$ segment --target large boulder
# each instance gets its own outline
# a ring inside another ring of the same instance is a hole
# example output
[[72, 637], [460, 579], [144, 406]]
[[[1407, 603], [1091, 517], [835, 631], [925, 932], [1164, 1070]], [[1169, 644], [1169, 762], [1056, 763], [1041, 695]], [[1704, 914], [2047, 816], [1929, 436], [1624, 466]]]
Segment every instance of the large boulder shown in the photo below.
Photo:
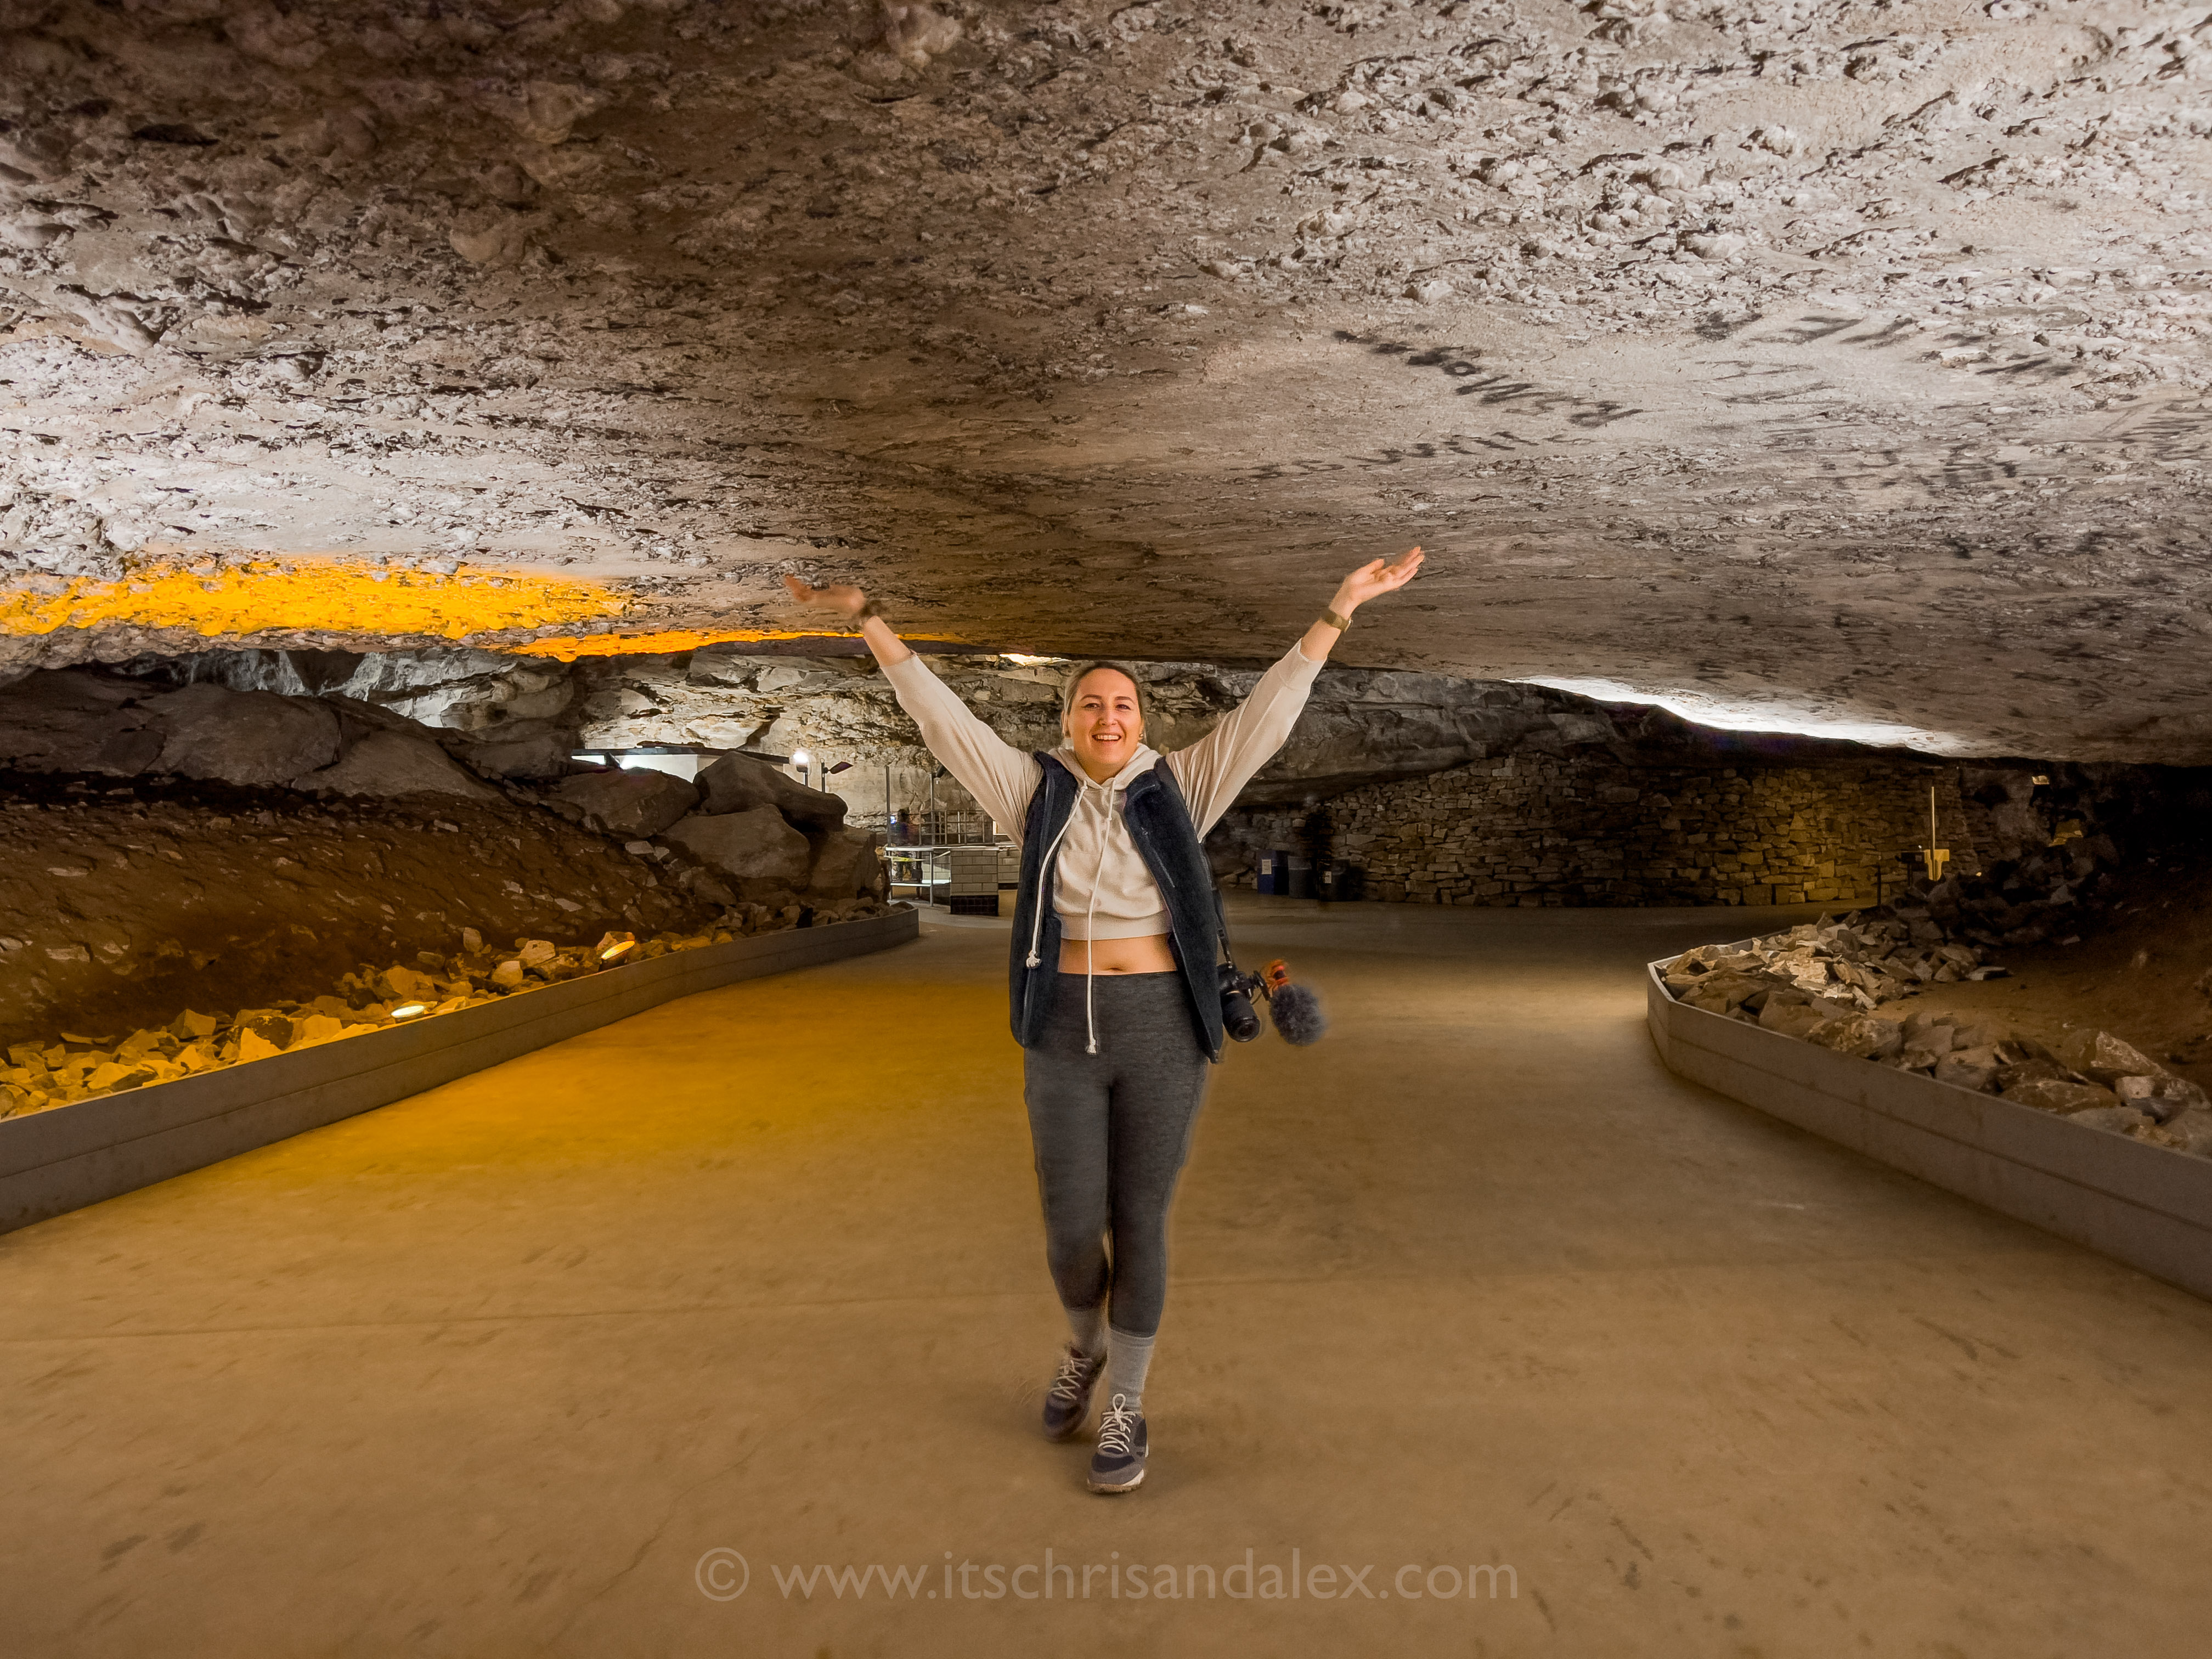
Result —
[[158, 766], [161, 771], [247, 786], [283, 784], [331, 765], [338, 757], [340, 730], [336, 712], [320, 702], [259, 691], [235, 692], [213, 684], [199, 684], [146, 700], [145, 709], [166, 736]]
[[545, 720], [516, 718], [466, 732], [445, 732], [441, 740], [479, 770], [504, 778], [556, 778], [564, 775], [579, 744], [574, 728]]
[[748, 901], [763, 902], [803, 887], [808, 876], [811, 851], [806, 837], [791, 826], [775, 806], [763, 805], [727, 814], [692, 814], [665, 830], [664, 838], [683, 847], [702, 862], [735, 879], [741, 896]]
[[34, 672], [0, 690], [0, 766], [27, 771], [73, 772], [130, 776], [151, 768], [161, 752], [165, 735], [141, 709], [130, 706], [145, 690], [76, 671]]
[[2064, 1079], [2025, 1079], [2009, 1084], [2002, 1091], [2003, 1098], [2045, 1111], [2069, 1115], [2081, 1111], [2119, 1105], [2119, 1099], [2112, 1091], [2096, 1085]]
[[610, 832], [629, 839], [657, 836], [691, 811], [700, 800], [700, 791], [693, 783], [664, 772], [641, 769], [584, 774], [568, 777], [556, 787], [555, 793], [599, 820]]
[[1899, 1052], [1903, 1043], [1903, 1022], [1887, 1020], [1872, 1015], [1860, 1014], [1828, 1021], [1805, 1033], [1807, 1041], [1844, 1054], [1874, 1060], [1885, 1060]]
[[297, 780], [297, 787], [304, 789], [356, 796], [386, 797], [416, 793], [433, 793], [486, 800], [498, 799], [496, 793], [458, 766], [434, 741], [401, 732], [389, 731], [371, 733], [355, 743], [337, 763]]
[[842, 798], [799, 784], [774, 766], [749, 756], [732, 753], [723, 757], [697, 775], [705, 813], [732, 814], [765, 805], [775, 805], [793, 823], [825, 830], [842, 824], [846, 808]]
[[2111, 1085], [2127, 1077], [2158, 1078], [2164, 1075], [2164, 1068], [2125, 1042], [2102, 1030], [2085, 1030], [2069, 1034], [2055, 1046], [2055, 1054], [2062, 1064], [2098, 1083]]
[[877, 850], [878, 837], [874, 831], [848, 826], [817, 833], [809, 838], [813, 846], [813, 857], [804, 896], [811, 903], [834, 903], [871, 893], [881, 898], [887, 890], [885, 870]]

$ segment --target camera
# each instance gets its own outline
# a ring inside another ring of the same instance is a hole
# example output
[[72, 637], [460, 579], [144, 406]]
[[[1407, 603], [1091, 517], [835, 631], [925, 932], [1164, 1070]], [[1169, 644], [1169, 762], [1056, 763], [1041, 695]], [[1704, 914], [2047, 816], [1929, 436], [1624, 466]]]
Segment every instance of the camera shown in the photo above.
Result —
[[1257, 1038], [1261, 1026], [1250, 999], [1255, 991], [1266, 999], [1277, 1032], [1294, 1047], [1310, 1044], [1327, 1033], [1328, 1021], [1312, 989], [1291, 982], [1288, 963], [1279, 958], [1257, 973], [1240, 971], [1231, 961], [1217, 965], [1224, 1030], [1234, 1040], [1243, 1043]]
[[1231, 962], [1217, 964], [1223, 1022], [1227, 1035], [1237, 1042], [1249, 1042], [1260, 1036], [1261, 1022], [1251, 1001], [1251, 992], [1261, 988], [1260, 975], [1241, 973]]

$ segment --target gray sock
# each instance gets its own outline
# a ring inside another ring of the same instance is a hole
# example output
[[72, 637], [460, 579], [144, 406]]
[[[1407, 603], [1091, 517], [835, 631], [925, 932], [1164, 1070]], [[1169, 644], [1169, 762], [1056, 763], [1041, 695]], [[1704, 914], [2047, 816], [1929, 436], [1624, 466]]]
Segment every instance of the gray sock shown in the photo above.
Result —
[[1107, 1352], [1106, 1306], [1103, 1304], [1090, 1309], [1065, 1309], [1074, 1345], [1085, 1357], [1096, 1359]]
[[1105, 1403], [1110, 1407], [1115, 1397], [1120, 1395], [1127, 1410], [1140, 1411], [1145, 1384], [1157, 1334], [1139, 1337], [1115, 1328], [1110, 1331]]

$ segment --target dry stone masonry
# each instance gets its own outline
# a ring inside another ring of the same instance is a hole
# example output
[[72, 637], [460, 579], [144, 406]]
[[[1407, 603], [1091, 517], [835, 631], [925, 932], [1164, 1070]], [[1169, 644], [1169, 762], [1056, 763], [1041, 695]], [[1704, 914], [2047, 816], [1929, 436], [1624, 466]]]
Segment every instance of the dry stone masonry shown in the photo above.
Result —
[[[1365, 871], [1364, 896], [1377, 900], [1484, 906], [1870, 902], [1904, 888], [1914, 873], [1904, 856], [1927, 840], [1929, 787], [1937, 787], [1942, 817], [1956, 825], [1960, 817], [1956, 769], [1899, 759], [1801, 766], [1684, 768], [1625, 766], [1601, 757], [1566, 757], [1523, 753], [1457, 767], [1425, 778], [1357, 788], [1327, 802], [1328, 855]], [[1251, 885], [1257, 854], [1272, 848], [1306, 852], [1312, 812], [1303, 808], [1233, 813], [1219, 835], [1216, 861], [1237, 884]]]

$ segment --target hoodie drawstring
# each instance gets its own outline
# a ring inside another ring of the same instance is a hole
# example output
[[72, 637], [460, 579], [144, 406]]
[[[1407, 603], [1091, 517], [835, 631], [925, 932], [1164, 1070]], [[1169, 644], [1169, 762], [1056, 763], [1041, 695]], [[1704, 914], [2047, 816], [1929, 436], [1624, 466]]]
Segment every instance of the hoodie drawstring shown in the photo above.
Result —
[[1095, 1023], [1095, 1001], [1094, 942], [1091, 933], [1113, 823], [1113, 803], [1116, 783], [1110, 779], [1106, 785], [1103, 801], [1104, 820], [1101, 831], [1099, 860], [1092, 878], [1091, 899], [1086, 912], [1086, 986], [1085, 989], [1087, 1042], [1086, 1054], [1094, 1055], [1098, 1052]]
[[1095, 979], [1092, 942], [1088, 937], [1093, 920], [1114, 819], [1113, 801], [1119, 785], [1116, 779], [1098, 786], [1083, 779], [1078, 802], [1040, 862], [1032, 940], [1024, 964], [1032, 970], [1041, 966], [1039, 949], [1045, 903], [1044, 890], [1047, 873], [1051, 870], [1058, 848], [1074, 824], [1080, 805], [1092, 787], [1103, 788], [1104, 817], [1101, 830], [1099, 860], [1092, 879], [1090, 903], [1086, 912], [1086, 1054], [1094, 1055], [1098, 1052], [1095, 1021]]
[[1040, 965], [1039, 947], [1042, 919], [1045, 910], [1044, 892], [1048, 873], [1052, 870], [1054, 859], [1060, 845], [1073, 825], [1075, 814], [1072, 810], [1061, 830], [1048, 847], [1040, 864], [1036, 913], [1031, 945], [1024, 960], [1024, 965], [1032, 970]]

